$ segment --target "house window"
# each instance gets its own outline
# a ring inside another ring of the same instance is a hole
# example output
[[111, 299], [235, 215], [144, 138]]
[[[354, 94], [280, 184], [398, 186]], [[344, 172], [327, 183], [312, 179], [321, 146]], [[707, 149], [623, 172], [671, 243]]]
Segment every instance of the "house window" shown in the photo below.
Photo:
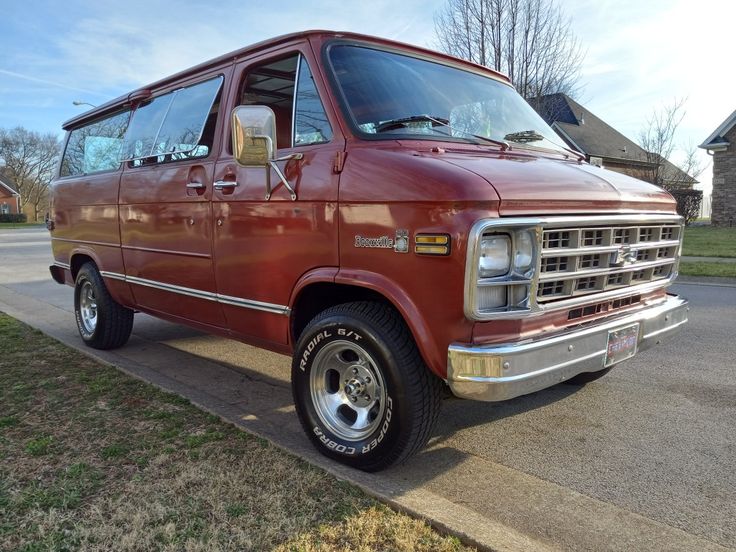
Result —
[[4, 203], [0, 205], [0, 214], [9, 214], [10, 212], [10, 207], [8, 204]]

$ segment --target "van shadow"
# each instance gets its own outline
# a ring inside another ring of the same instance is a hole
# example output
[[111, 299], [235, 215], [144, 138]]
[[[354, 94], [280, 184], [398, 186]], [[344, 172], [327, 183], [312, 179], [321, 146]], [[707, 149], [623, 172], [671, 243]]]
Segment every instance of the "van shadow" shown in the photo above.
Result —
[[[411, 489], [420, 487], [461, 465], [471, 454], [460, 449], [451, 443], [456, 434], [470, 428], [521, 415], [532, 410], [541, 409], [572, 396], [580, 387], [560, 385], [511, 400], [495, 403], [483, 403], [450, 397], [443, 401], [440, 419], [427, 447], [404, 464], [370, 476], [346, 467], [319, 455], [306, 435], [295, 413], [288, 375], [289, 357], [230, 341], [222, 341], [188, 328], [151, 319], [145, 330], [146, 337], [155, 337], [155, 346], [165, 348], [164, 361], [156, 364], [153, 370], [182, 385], [172, 390], [245, 429], [255, 433], [335, 473], [375, 484], [377, 489], [396, 497]], [[231, 357], [238, 356], [239, 360], [232, 362], [223, 359], [226, 347]], [[202, 347], [187, 347], [187, 340]]]

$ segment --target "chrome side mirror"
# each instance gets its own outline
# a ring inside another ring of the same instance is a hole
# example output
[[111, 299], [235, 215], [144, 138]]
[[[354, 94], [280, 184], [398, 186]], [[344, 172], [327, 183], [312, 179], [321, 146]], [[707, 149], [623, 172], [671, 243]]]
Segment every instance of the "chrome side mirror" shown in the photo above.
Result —
[[232, 137], [234, 157], [237, 163], [244, 167], [264, 167], [267, 173], [266, 184], [266, 200], [270, 199], [272, 192], [270, 177], [273, 168], [280, 180], [289, 191], [293, 201], [297, 199], [296, 191], [292, 187], [276, 162], [302, 159], [303, 155], [299, 152], [283, 158], [275, 158], [276, 142], [276, 119], [273, 110], [266, 106], [237, 106], [232, 113]]
[[274, 112], [268, 106], [237, 106], [232, 113], [232, 136], [234, 156], [240, 166], [250, 167], [260, 166], [267, 167], [274, 156], [276, 140], [276, 124]]

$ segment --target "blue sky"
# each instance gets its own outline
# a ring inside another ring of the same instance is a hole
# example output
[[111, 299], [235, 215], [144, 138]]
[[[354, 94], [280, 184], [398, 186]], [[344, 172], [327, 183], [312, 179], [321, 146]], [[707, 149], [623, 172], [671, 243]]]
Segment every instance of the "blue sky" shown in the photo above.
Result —
[[[189, 66], [262, 39], [289, 32], [314, 28], [357, 31], [430, 47], [436, 44], [433, 17], [445, 0], [360, 1], [344, 0], [277, 1], [225, 0], [213, 3], [185, 0], [80, 1], [0, 0], [0, 127], [24, 126], [39, 131], [60, 132], [61, 123], [85, 108], [72, 105], [74, 99], [97, 104]], [[726, 63], [736, 17], [736, 0], [560, 0], [560, 4], [572, 20], [572, 28], [587, 50], [579, 102], [634, 140], [654, 108], [670, 103], [676, 98], [687, 98], [686, 114], [676, 140], [683, 146], [701, 143], [736, 107], [736, 72]], [[709, 188], [711, 167], [699, 179]], [[711, 161], [703, 151], [704, 164]]]

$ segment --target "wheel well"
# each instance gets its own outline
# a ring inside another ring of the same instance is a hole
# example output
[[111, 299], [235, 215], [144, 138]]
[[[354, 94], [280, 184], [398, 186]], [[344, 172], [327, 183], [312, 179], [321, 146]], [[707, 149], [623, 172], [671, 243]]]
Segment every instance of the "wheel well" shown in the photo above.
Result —
[[357, 301], [372, 301], [382, 303], [394, 308], [393, 304], [378, 292], [362, 287], [326, 282], [320, 282], [308, 286], [301, 291], [292, 308], [291, 327], [292, 343], [296, 343], [301, 333], [309, 322], [318, 314], [326, 309], [340, 304]]
[[72, 257], [70, 264], [70, 268], [73, 280], [76, 280], [77, 275], [82, 266], [86, 263], [90, 262], [96, 266], [96, 264], [93, 259], [89, 256], [84, 254], [77, 254]]

